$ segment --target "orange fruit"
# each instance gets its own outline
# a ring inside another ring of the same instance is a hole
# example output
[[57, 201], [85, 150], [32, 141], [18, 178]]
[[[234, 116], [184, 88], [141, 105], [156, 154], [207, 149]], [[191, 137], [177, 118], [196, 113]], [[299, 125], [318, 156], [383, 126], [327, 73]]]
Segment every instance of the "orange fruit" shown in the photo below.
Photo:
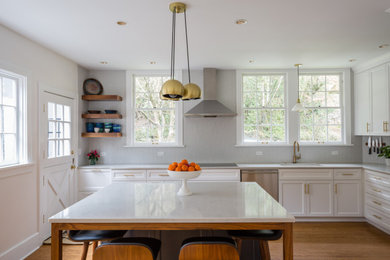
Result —
[[178, 167], [180, 167], [181, 168], [183, 164], [184, 163], [178, 163]]
[[173, 171], [176, 169], [176, 166], [172, 164], [170, 166], [169, 164], [168, 170]]
[[185, 159], [184, 159], [180, 162], [183, 164], [184, 164], [188, 165], [188, 161]]
[[195, 167], [196, 172], [197, 171], [201, 170], [200, 166], [196, 164]]
[[196, 163], [195, 165], [195, 162], [191, 162], [190, 165], [190, 166], [195, 167]]
[[188, 171], [195, 171], [195, 168], [192, 166], [191, 165], [188, 169]]
[[174, 170], [177, 171], [181, 171], [181, 167], [178, 167]]
[[181, 167], [182, 171], [188, 171], [188, 168], [190, 168], [186, 165], [184, 165]]
[[173, 162], [172, 165], [177, 166], [178, 166], [178, 163], [177, 162]]

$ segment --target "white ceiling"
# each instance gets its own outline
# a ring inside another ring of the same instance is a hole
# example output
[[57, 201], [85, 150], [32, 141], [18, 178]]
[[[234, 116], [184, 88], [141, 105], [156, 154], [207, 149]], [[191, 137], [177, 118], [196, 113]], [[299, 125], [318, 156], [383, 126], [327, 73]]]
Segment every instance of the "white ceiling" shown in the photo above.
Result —
[[[390, 43], [390, 14], [385, 12], [390, 6], [390, 0], [195, 0], [187, 1], [189, 7], [187, 13], [189, 32], [191, 67], [196, 68], [210, 67], [225, 68], [260, 68], [293, 67], [293, 63], [303, 63], [305, 67], [350, 67], [356, 64], [348, 61], [353, 58], [362, 61], [390, 52], [390, 48], [378, 49], [379, 44]], [[83, 66], [92, 69], [169, 69], [171, 29], [171, 14], [167, 7], [171, 1], [164, 0], [1, 0], [0, 15], [0, 23], [25, 36], [73, 60]], [[177, 64], [179, 68], [185, 68], [185, 56], [183, 26], [183, 16], [178, 14], [177, 53]], [[248, 24], [239, 26], [233, 22], [240, 17], [248, 20]], [[127, 21], [127, 26], [119, 26], [115, 23], [119, 20]], [[101, 65], [99, 61], [108, 61], [108, 65]], [[150, 61], [157, 61], [156, 65], [149, 64]], [[256, 61], [250, 64], [249, 60]]]

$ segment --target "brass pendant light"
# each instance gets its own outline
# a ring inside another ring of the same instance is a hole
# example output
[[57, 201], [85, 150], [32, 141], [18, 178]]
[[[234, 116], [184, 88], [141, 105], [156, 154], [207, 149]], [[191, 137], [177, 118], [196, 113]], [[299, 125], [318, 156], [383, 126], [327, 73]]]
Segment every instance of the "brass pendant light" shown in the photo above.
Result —
[[300, 112], [304, 111], [305, 108], [304, 107], [301, 103], [300, 98], [300, 94], [299, 87], [300, 83], [299, 76], [300, 76], [299, 71], [300, 66], [302, 66], [302, 64], [296, 64], [294, 65], [297, 69], [298, 84], [297, 88], [298, 86], [298, 97], [297, 102], [292, 109], [293, 112]]
[[[195, 84], [191, 83], [189, 60], [188, 36], [187, 32], [186, 9], [186, 4], [178, 2], [170, 3], [169, 9], [173, 12], [172, 23], [172, 34], [171, 57], [171, 79], [165, 82], [162, 87], [160, 94], [161, 99], [166, 100], [171, 100], [176, 101], [181, 99], [184, 100], [199, 99], [201, 95], [201, 91], [199, 87]], [[175, 44], [176, 14], [179, 13], [184, 13], [186, 42], [188, 75], [189, 83], [185, 86], [179, 81], [174, 79], [175, 67]]]

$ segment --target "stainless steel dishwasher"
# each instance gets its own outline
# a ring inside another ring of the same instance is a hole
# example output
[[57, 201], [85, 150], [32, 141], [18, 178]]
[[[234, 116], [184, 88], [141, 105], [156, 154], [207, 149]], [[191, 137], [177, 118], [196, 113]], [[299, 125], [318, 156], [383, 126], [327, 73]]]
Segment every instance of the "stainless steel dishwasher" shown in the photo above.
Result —
[[274, 169], [264, 169], [260, 170], [242, 170], [241, 173], [241, 181], [244, 182], [255, 182], [257, 183], [265, 190], [276, 200], [278, 201], [278, 170]]

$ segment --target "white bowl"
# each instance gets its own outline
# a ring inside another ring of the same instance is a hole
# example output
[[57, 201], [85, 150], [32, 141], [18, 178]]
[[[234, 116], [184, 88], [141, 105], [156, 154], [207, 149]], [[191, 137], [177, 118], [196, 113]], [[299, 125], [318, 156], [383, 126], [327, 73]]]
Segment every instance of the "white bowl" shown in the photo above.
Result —
[[167, 170], [168, 173], [170, 177], [180, 180], [188, 179], [192, 179], [198, 177], [201, 173], [203, 171], [173, 171]]
[[187, 184], [187, 180], [190, 179], [196, 178], [197, 177], [201, 174], [201, 170], [199, 171], [190, 171], [192, 172], [184, 171], [179, 171], [181, 172], [167, 170], [168, 173], [170, 177], [174, 178], [172, 179], [180, 180], [182, 181], [182, 185], [178, 192], [177, 193], [178, 196], [187, 196], [192, 195], [192, 193], [189, 189]]

